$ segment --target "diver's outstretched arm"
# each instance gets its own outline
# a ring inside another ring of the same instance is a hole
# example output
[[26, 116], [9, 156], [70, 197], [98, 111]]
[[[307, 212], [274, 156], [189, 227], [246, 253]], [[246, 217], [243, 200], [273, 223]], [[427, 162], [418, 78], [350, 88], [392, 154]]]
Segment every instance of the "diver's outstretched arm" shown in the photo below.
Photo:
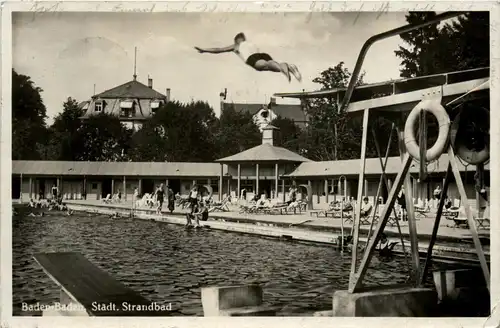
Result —
[[206, 48], [194, 47], [198, 52], [203, 53], [209, 53], [216, 54], [228, 52], [231, 52], [235, 50], [235, 45], [232, 45], [230, 46], [225, 47], [221, 48]]

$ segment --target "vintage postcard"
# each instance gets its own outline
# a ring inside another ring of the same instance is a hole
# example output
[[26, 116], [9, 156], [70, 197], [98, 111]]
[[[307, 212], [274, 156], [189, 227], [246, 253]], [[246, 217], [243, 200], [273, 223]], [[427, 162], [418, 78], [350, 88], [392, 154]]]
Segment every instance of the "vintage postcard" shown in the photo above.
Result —
[[409, 324], [498, 326], [498, 316], [491, 316], [499, 302], [498, 279], [499, 148], [498, 33], [499, 4], [490, 2], [42, 2], [2, 2], [2, 180], [1, 196], [2, 326], [137, 326], [175, 327], [220, 325], [265, 326], [283, 323], [299, 326], [376, 324], [387, 326], [401, 322], [379, 317], [425, 318]]

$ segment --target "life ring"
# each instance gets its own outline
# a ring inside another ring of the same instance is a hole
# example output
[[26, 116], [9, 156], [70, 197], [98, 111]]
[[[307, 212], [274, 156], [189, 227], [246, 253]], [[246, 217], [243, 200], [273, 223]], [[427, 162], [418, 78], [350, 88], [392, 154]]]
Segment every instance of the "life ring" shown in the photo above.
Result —
[[426, 161], [430, 162], [440, 157], [446, 147], [448, 139], [450, 127], [450, 119], [444, 107], [438, 102], [431, 100], [422, 100], [418, 105], [413, 108], [408, 117], [405, 124], [404, 135], [404, 140], [408, 153], [415, 159], [420, 160], [420, 148], [416, 141], [414, 130], [415, 124], [419, 118], [420, 111], [424, 110], [434, 115], [438, 122], [439, 130], [438, 138], [432, 147], [426, 151]]
[[[466, 112], [466, 109], [461, 110], [453, 120], [450, 131], [450, 140], [456, 155], [468, 164], [475, 165], [486, 162], [490, 157], [489, 133], [485, 135], [478, 136], [477, 133], [481, 133], [480, 129], [474, 129], [474, 131], [466, 131], [466, 126], [460, 123], [461, 119], [462, 121], [475, 123], [479, 122], [487, 125], [482, 128], [489, 131], [490, 123], [490, 111], [483, 107], [476, 107], [473, 111]], [[474, 144], [474, 137], [477, 137], [481, 148], [479, 150], [476, 148], [477, 144], [472, 145], [467, 141], [472, 141]]]

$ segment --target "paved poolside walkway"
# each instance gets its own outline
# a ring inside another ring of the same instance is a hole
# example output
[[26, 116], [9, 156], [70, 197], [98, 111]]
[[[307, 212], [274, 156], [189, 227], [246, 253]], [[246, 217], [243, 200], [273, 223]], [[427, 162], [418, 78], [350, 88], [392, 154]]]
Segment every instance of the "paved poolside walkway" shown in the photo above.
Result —
[[[310, 210], [302, 213], [292, 214], [275, 215], [269, 214], [257, 214], [239, 213], [239, 209], [238, 205], [229, 205], [230, 212], [211, 212], [209, 216], [213, 218], [226, 219], [229, 221], [239, 220], [250, 223], [260, 223], [282, 225], [289, 225], [297, 228], [301, 228], [317, 230], [340, 230], [342, 225], [340, 218], [322, 217], [310, 216]], [[442, 217], [438, 233], [438, 238], [443, 239], [449, 238], [456, 239], [471, 239], [471, 234], [469, 229], [454, 227], [454, 221]], [[431, 236], [435, 217], [435, 212], [431, 212], [428, 216], [417, 216], [417, 229], [419, 237], [424, 237], [428, 238]], [[106, 204], [101, 201], [86, 200], [69, 200], [64, 202], [83, 205], [113, 207], [125, 209], [125, 208], [132, 209], [132, 201]], [[409, 230], [407, 222], [399, 221], [403, 235], [409, 236]], [[398, 230], [396, 226], [390, 226], [386, 225], [385, 230], [386, 234], [398, 234]], [[182, 215], [189, 211], [186, 209], [181, 209], [177, 207], [174, 211], [172, 215]], [[489, 237], [490, 233], [489, 229], [479, 229], [480, 236], [485, 237]], [[368, 225], [362, 225], [360, 234], [366, 236], [370, 226]], [[352, 228], [352, 223], [344, 223], [344, 228], [348, 233]], [[164, 215], [171, 215], [169, 211], [162, 211]], [[148, 208], [138, 208], [141, 210], [148, 210]], [[374, 225], [373, 230], [375, 230], [376, 225]]]

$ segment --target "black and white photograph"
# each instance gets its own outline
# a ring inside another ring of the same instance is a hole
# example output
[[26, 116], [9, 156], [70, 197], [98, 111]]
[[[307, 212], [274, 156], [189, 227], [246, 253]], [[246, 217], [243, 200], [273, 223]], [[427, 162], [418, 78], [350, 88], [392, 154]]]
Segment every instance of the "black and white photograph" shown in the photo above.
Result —
[[499, 276], [490, 262], [491, 213], [498, 213], [495, 171], [498, 148], [490, 137], [490, 125], [494, 128], [491, 69], [492, 15], [487, 3], [467, 11], [422, 5], [415, 10], [391, 10], [388, 3], [367, 5], [351, 11], [312, 2], [296, 12], [269, 2], [265, 11], [221, 10], [215, 3], [190, 4], [191, 10], [163, 10], [161, 4], [148, 10], [103, 10], [71, 11], [44, 4], [31, 11], [11, 11], [11, 63], [2, 79], [9, 82], [9, 102], [3, 101], [2, 128], [8, 126], [9, 153], [2, 153], [2, 196], [2, 239], [8, 231], [12, 256], [10, 277], [5, 277], [12, 291], [9, 317], [380, 317], [462, 317], [487, 319], [493, 310], [491, 277]]

